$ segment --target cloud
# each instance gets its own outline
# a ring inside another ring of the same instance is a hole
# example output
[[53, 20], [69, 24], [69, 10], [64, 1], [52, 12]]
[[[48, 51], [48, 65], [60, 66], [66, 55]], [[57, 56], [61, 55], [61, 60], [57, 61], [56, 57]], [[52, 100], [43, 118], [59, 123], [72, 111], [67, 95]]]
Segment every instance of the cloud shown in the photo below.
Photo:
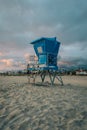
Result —
[[[53, 35], [51, 30], [53, 30], [54, 34], [56, 33], [57, 36], [61, 37], [61, 41], [64, 43], [68, 44], [75, 41], [80, 41], [80, 40], [84, 41], [87, 40], [86, 34], [87, 32], [87, 24], [86, 26], [87, 20], [86, 14], [87, 10], [85, 2], [86, 4], [86, 1], [85, 0], [81, 1], [82, 0], [76, 1], [66, 0], [66, 2], [63, 0], [55, 0], [55, 2], [52, 0], [41, 0], [43, 1], [37, 0], [37, 2], [36, 2], [33, 0], [24, 0], [26, 1], [20, 0], [22, 1], [12, 0], [14, 1], [8, 0], [8, 2], [5, 0], [4, 1], [4, 2], [1, 0], [1, 24], [1, 31], [4, 36], [5, 34], [5, 38], [8, 42], [10, 40], [15, 41], [22, 44], [23, 46], [24, 40], [26, 40], [31, 39], [38, 35], [38, 37], [41, 36], [40, 34], [44, 35], [44, 31], [45, 31], [45, 35], [51, 35], [49, 36]], [[63, 27], [61, 31], [61, 33], [59, 27], [55, 32], [55, 29], [57, 26], [62, 25]], [[46, 28], [50, 28], [48, 29], [46, 31]], [[68, 2], [68, 6], [67, 4]]]
[[1, 59], [0, 62], [0, 71], [2, 71], [11, 70], [14, 63], [13, 64], [13, 59]]
[[5, 70], [3, 71], [8, 70], [17, 70], [26, 69], [26, 63], [21, 60], [19, 61], [12, 59], [4, 59], [0, 60], [0, 70]]
[[0, 56], [3, 56], [3, 54], [4, 53], [0, 52]]
[[12, 66], [13, 62], [13, 59], [2, 59], [0, 62], [9, 67]]

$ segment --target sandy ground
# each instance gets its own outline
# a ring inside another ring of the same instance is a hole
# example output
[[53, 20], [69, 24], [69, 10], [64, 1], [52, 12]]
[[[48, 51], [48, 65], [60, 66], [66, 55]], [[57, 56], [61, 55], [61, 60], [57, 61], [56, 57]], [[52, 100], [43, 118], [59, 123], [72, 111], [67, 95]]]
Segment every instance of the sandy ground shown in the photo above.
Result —
[[[43, 86], [39, 84], [33, 85], [34, 84], [29, 84], [26, 76], [0, 76], [0, 130], [87, 130], [87, 76], [63, 76], [62, 78], [64, 82], [64, 86], [61, 86], [59, 82], [55, 81], [57, 85], [51, 86]], [[36, 83], [40, 82], [41, 80], [37, 77]], [[46, 78], [46, 79], [48, 84], [48, 78]]]

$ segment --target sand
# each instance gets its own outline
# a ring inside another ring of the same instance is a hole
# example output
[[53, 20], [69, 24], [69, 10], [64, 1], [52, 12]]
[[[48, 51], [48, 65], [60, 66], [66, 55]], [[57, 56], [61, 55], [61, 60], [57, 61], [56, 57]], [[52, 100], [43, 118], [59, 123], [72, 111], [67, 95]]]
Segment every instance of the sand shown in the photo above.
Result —
[[[64, 82], [64, 86], [61, 86], [59, 82], [55, 81], [56, 85], [52, 86], [41, 85], [39, 77], [37, 78], [35, 86], [34, 84], [29, 84], [26, 76], [0, 76], [0, 130], [87, 130], [87, 76], [62, 76], [62, 78]], [[48, 84], [49, 79], [47, 78], [46, 79]]]

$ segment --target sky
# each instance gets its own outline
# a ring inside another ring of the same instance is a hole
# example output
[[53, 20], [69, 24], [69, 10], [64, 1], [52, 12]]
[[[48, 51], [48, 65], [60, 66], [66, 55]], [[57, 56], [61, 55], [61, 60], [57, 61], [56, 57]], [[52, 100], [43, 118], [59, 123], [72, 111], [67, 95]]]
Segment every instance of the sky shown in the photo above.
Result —
[[17, 69], [17, 70], [26, 68], [26, 65], [28, 62], [29, 55], [33, 55], [34, 51], [32, 46], [30, 42], [37, 39], [41, 37], [57, 37], [57, 40], [61, 42], [61, 44], [58, 56], [58, 61], [59, 65], [65, 64], [66, 65], [75, 65], [77, 66], [81, 64], [86, 65], [87, 65], [87, 0], [35, 0], [0, 0], [0, 71], [11, 70], [13, 70]]

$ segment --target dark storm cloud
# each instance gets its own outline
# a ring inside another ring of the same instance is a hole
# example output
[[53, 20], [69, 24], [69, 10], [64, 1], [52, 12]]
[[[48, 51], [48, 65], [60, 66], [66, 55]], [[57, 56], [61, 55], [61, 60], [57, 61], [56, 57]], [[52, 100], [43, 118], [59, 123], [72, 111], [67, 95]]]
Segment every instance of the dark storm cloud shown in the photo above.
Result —
[[[83, 57], [81, 58], [86, 58], [87, 44], [87, 1], [85, 0], [58, 0], [36, 0], [38, 1], [32, 0], [0, 0], [0, 52], [6, 53], [8, 58], [15, 55], [16, 58], [17, 56], [21, 57], [26, 53], [30, 52], [31, 54], [33, 51], [32, 47], [29, 43], [33, 40], [40, 37], [44, 36], [49, 37], [57, 36], [58, 40], [62, 43], [63, 50], [59, 50], [61, 55], [66, 55], [67, 60], [69, 55], [73, 58], [72, 54], [75, 50], [76, 58]], [[70, 46], [70, 47], [71, 53], [68, 48], [66, 51], [66, 47]], [[76, 51], [74, 48], [76, 48], [75, 46], [79, 46]], [[72, 51], [71, 47], [74, 47], [73, 51]], [[65, 54], [62, 54], [64, 50]], [[84, 50], [85, 53], [81, 52]], [[80, 55], [78, 54], [82, 54], [82, 56]], [[83, 62], [85, 63], [84, 59]]]
[[[77, 41], [87, 41], [87, 36], [86, 38], [87, 30], [87, 12], [86, 0], [79, 0], [75, 1], [69, 0], [60, 0], [43, 0], [45, 1], [37, 0], [37, 2], [36, 2], [33, 0], [12, 0], [14, 1], [8, 0], [1, 0], [1, 7], [0, 11], [1, 17], [1, 27], [0, 25], [1, 34], [0, 38], [2, 41], [6, 39], [7, 41], [11, 40], [15, 41], [14, 40], [18, 43], [24, 43], [25, 38], [30, 40], [31, 39], [35, 36], [32, 35], [36, 35], [36, 37], [44, 34], [45, 35], [49, 35], [49, 32], [45, 32], [45, 30], [43, 29], [39, 33], [41, 27], [42, 28], [48, 27], [53, 29], [53, 34], [55, 30], [55, 32], [57, 36], [59, 33], [59, 37], [61, 37], [61, 41], [64, 43], [68, 44]], [[60, 32], [60, 30], [56, 30], [55, 29], [59, 23], [60, 24], [64, 26], [63, 27]], [[3, 40], [3, 36], [5, 36], [4, 38]], [[36, 33], [37, 31], [37, 35]]]
[[69, 59], [65, 58], [66, 59], [59, 59], [59, 64], [60, 62], [60, 61], [68, 63], [68, 64], [77, 66], [80, 65], [87, 65], [87, 59], [81, 58], [80, 57], [76, 58], [70, 58], [69, 56]]

